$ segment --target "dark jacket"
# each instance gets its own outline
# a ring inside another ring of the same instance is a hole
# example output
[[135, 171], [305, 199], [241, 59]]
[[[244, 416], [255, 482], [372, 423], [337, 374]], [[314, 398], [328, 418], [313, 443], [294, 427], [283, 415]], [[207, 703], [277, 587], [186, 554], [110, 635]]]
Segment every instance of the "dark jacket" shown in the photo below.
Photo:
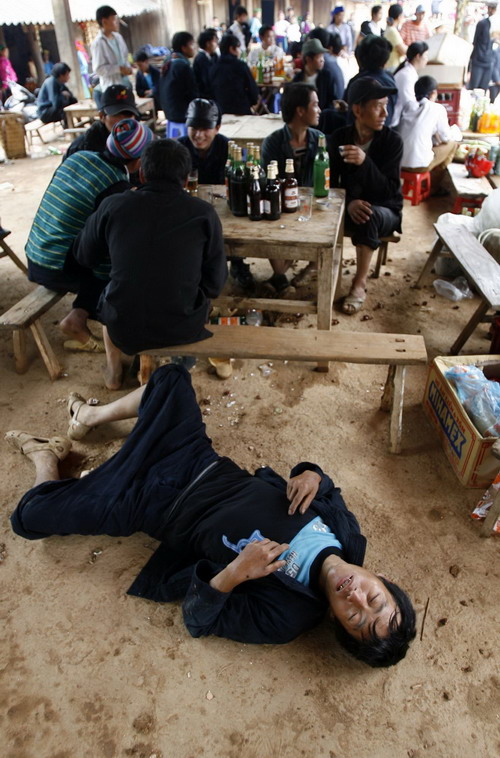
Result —
[[228, 155], [228, 138], [219, 133], [215, 137], [207, 154], [202, 159], [198, 151], [194, 146], [188, 136], [179, 138], [178, 141], [188, 149], [191, 155], [193, 169], [194, 168], [198, 170], [198, 178], [199, 184], [206, 184], [223, 185], [225, 182], [224, 170]]
[[[329, 604], [323, 595], [281, 572], [242, 584], [229, 593], [223, 593], [211, 587], [209, 582], [224, 566], [207, 559], [197, 560], [198, 556], [184, 547], [182, 555], [174, 555], [170, 546], [176, 542], [176, 519], [168, 524], [169, 546], [161, 545], [129, 589], [130, 594], [158, 601], [172, 601], [185, 597], [183, 608], [184, 621], [192, 636], [197, 637], [213, 634], [243, 642], [280, 644], [288, 642], [319, 623], [324, 616]], [[321, 517], [342, 543], [344, 560], [362, 566], [367, 542], [361, 534], [357, 520], [347, 509], [339, 490], [317, 465], [305, 462], [293, 467], [290, 476], [295, 476], [306, 470], [316, 471], [322, 478], [318, 492], [309, 509]], [[286, 495], [286, 481], [269, 467], [256, 470], [255, 478], [263, 480]], [[205, 476], [202, 485], [206, 486], [213, 482], [214, 493], [222, 480], [224, 467], [233, 463], [222, 458]], [[170, 507], [189, 508], [189, 501], [197, 498], [198, 483]], [[181, 535], [178, 543], [183, 544]]]
[[179, 184], [171, 182], [152, 182], [135, 191], [126, 192], [102, 203], [98, 211], [90, 217], [75, 244], [74, 254], [80, 264], [92, 268], [108, 255], [111, 260], [110, 281], [100, 300], [97, 314], [106, 326], [115, 345], [126, 353], [131, 354], [147, 349], [202, 340], [212, 335], [205, 329], [210, 299], [219, 295], [227, 276], [227, 266], [223, 245], [222, 228], [216, 212], [208, 203], [188, 195]]
[[[290, 144], [291, 137], [290, 128], [286, 125], [282, 128], [277, 130], [265, 138], [262, 145], [262, 164], [267, 167], [272, 160], [278, 160], [278, 172], [280, 177], [285, 177], [285, 173], [286, 159], [294, 159], [293, 149]], [[297, 165], [295, 171], [299, 186], [313, 186], [313, 171], [314, 159], [318, 150], [318, 144], [319, 138], [322, 134], [319, 130], [309, 127], [307, 131], [307, 150], [301, 165], [301, 170], [299, 173]]]
[[[393, 75], [389, 72], [382, 69], [378, 69], [376, 70], [365, 70], [361, 71], [353, 77], [350, 80], [346, 89], [344, 98], [347, 102], [348, 98], [349, 89], [352, 83], [358, 79], [364, 77], [369, 77], [375, 79], [383, 86], [398, 89]], [[387, 109], [388, 115], [385, 122], [388, 127], [391, 124], [398, 95], [396, 93], [388, 97]], [[347, 117], [347, 122], [352, 123], [355, 121], [351, 110], [349, 110]]]
[[[137, 70], [136, 75], [136, 92], [139, 97], [144, 97], [147, 90], [151, 89], [145, 75], [141, 70]], [[149, 67], [148, 73], [151, 77], [152, 83], [153, 97], [158, 97], [158, 88], [160, 80], [160, 71], [155, 67], [151, 65]]]
[[199, 97], [209, 99], [213, 99], [212, 89], [210, 79], [211, 70], [218, 57], [218, 55], [208, 56], [206, 52], [200, 49], [194, 60], [193, 69]]
[[403, 142], [400, 135], [385, 125], [380, 132], [376, 132], [363, 163], [359, 166], [345, 163], [340, 156], [339, 149], [341, 145], [355, 144], [355, 126], [348, 126], [334, 132], [327, 140], [330, 158], [331, 180], [332, 186], [346, 189], [346, 207], [352, 200], [362, 199], [372, 204], [390, 208], [401, 215], [403, 204], [400, 175], [400, 167], [403, 151]]
[[344, 77], [341, 69], [335, 57], [329, 53], [324, 53], [324, 67], [330, 71], [334, 81], [334, 92], [335, 94], [333, 99], [343, 99], [345, 90]]
[[471, 57], [471, 62], [485, 66], [492, 63], [493, 55], [493, 40], [491, 37], [491, 22], [489, 17], [478, 22], [475, 32], [473, 42], [473, 51]]
[[[325, 59], [325, 65], [323, 69], [319, 71], [316, 80], [316, 87], [318, 94], [319, 105], [321, 110], [331, 106], [333, 100], [342, 99], [344, 91], [343, 79], [339, 68], [340, 81], [334, 74], [330, 65], [327, 66]], [[294, 77], [293, 82], [300, 82], [305, 81], [306, 75], [304, 70], [297, 73]], [[338, 64], [335, 64], [338, 69]]]
[[[60, 82], [54, 76], [49, 76], [43, 83], [36, 101], [38, 115], [41, 119], [44, 114], [52, 109], [61, 110], [66, 106], [77, 102], [73, 95], [66, 85]], [[64, 97], [63, 92], [69, 93], [69, 97]]]
[[259, 95], [259, 91], [248, 65], [230, 53], [220, 56], [213, 66], [210, 73], [213, 96], [223, 113], [229, 113], [239, 115], [248, 115], [252, 114], [251, 107], [257, 103]]
[[159, 98], [161, 106], [168, 120], [178, 123], [185, 123], [188, 104], [197, 96], [196, 82], [193, 71], [188, 59], [180, 53], [173, 53], [170, 59], [166, 61], [163, 67], [159, 85]]

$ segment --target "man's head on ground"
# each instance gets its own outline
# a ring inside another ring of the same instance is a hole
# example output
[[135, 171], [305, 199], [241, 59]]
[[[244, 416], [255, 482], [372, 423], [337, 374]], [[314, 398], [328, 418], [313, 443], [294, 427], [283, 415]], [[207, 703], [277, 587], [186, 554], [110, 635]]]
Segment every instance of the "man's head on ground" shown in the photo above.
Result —
[[381, 131], [384, 126], [387, 115], [387, 105], [389, 96], [397, 93], [397, 88], [384, 87], [375, 79], [368, 77], [361, 77], [350, 84], [348, 91], [348, 102], [349, 106], [352, 110], [358, 129], [361, 128], [366, 131]]
[[416, 99], [419, 102], [425, 98], [435, 102], [438, 92], [438, 83], [432, 76], [422, 76], [417, 81], [414, 87]]
[[233, 17], [234, 21], [236, 21], [241, 24], [248, 22], [248, 13], [247, 9], [243, 6], [239, 5], [235, 9]]
[[285, 85], [283, 92], [281, 104], [282, 116], [284, 122], [289, 125], [294, 124], [298, 126], [317, 127], [319, 122], [319, 118], [321, 111], [319, 105], [317, 91], [313, 85], [298, 82]]
[[375, 22], [377, 23], [381, 21], [383, 13], [381, 5], [374, 5], [371, 10], [371, 19]]
[[141, 178], [143, 182], [168, 181], [178, 184], [184, 188], [192, 165], [190, 153], [185, 146], [175, 140], [169, 139], [160, 139], [149, 143], [143, 152], [141, 166]]
[[55, 64], [51, 72], [51, 74], [55, 79], [61, 83], [65, 84], [69, 81], [71, 69], [65, 62], [60, 62]]
[[96, 12], [96, 20], [98, 24], [104, 32], [118, 32], [119, 26], [119, 18], [117, 12], [110, 6], [106, 5], [98, 8]]
[[343, 6], [336, 6], [331, 12], [332, 23], [339, 26], [344, 22], [345, 10]]
[[412, 64], [417, 71], [423, 70], [428, 61], [428, 46], [426, 42], [422, 41], [418, 41], [410, 44], [407, 50], [406, 56], [408, 61]]
[[219, 131], [221, 122], [221, 113], [215, 101], [201, 98], [196, 98], [190, 102], [186, 115], [186, 124], [188, 128], [188, 136], [192, 144], [199, 152], [203, 153], [209, 150], [215, 138]]
[[240, 57], [241, 53], [240, 41], [236, 36], [230, 33], [226, 33], [228, 34], [224, 34], [220, 42], [220, 49], [221, 55], [226, 55], [230, 54], [238, 58]]
[[263, 25], [259, 30], [259, 37], [261, 41], [262, 47], [265, 51], [266, 50], [275, 43], [275, 38], [274, 31], [272, 27], [268, 25]]
[[347, 563], [337, 556], [330, 556], [323, 564], [320, 581], [328, 599], [331, 613], [334, 618], [337, 638], [343, 647], [355, 657], [374, 667], [387, 667], [395, 664], [405, 656], [410, 643], [414, 638], [416, 633], [415, 624], [416, 618], [414, 609], [408, 596], [401, 588], [381, 575], [377, 575], [359, 566]]
[[195, 51], [195, 43], [193, 35], [191, 33], [184, 31], [177, 32], [173, 35], [172, 40], [171, 48], [173, 52], [184, 55], [185, 57], [190, 58], [194, 57]]
[[302, 45], [302, 57], [305, 71], [308, 75], [312, 75], [322, 70], [324, 66], [324, 54], [329, 51], [325, 48], [324, 48], [319, 39], [309, 39]]
[[207, 28], [200, 33], [197, 40], [198, 48], [204, 51], [210, 55], [215, 54], [218, 46], [218, 38], [216, 29], [212, 28]]
[[154, 136], [150, 129], [139, 121], [132, 119], [123, 119], [114, 125], [111, 132], [106, 141], [106, 147], [109, 153], [114, 157], [119, 159], [127, 166], [129, 173], [133, 173], [137, 171], [141, 164], [141, 157], [147, 145], [154, 140]]
[[370, 34], [365, 37], [356, 48], [355, 55], [361, 71], [377, 71], [383, 69], [389, 59], [392, 49], [392, 45], [385, 38], [375, 35]]
[[122, 85], [112, 85], [103, 92], [100, 114], [101, 119], [110, 132], [115, 124], [120, 121], [127, 118], [131, 119], [135, 118], [140, 120], [140, 115], [135, 103], [133, 92]]
[[487, 11], [488, 17], [490, 17], [496, 13], [497, 7], [497, 3], [488, 3], [487, 7]]

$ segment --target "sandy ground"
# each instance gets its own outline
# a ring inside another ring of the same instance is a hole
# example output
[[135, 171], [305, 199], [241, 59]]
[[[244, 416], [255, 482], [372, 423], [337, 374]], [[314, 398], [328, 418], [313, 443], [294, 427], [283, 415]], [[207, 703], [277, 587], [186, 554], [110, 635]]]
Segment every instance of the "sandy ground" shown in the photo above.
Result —
[[[215, 638], [193, 640], [184, 628], [179, 604], [161, 605], [126, 596], [126, 590], [156, 545], [142, 533], [126, 539], [68, 537], [29, 542], [11, 534], [8, 515], [33, 479], [29, 462], [0, 442], [3, 489], [1, 518], [2, 638], [0, 649], [0, 722], [4, 758], [112, 758], [119, 756], [170, 758], [387, 758], [489, 757], [500, 753], [500, 720], [498, 646], [499, 573], [497, 539], [480, 540], [478, 524], [468, 515], [481, 492], [460, 486], [421, 410], [421, 401], [426, 369], [408, 369], [402, 454], [396, 457], [387, 453], [388, 419], [378, 408], [385, 370], [374, 367], [334, 364], [329, 374], [317, 374], [306, 364], [274, 364], [272, 375], [263, 378], [255, 361], [237, 361], [232, 379], [225, 383], [208, 374], [202, 361], [192, 374], [199, 398], [211, 398], [205, 420], [217, 450], [251, 470], [265, 462], [285, 476], [298, 460], [316, 461], [341, 485], [348, 504], [358, 516], [369, 541], [366, 565], [387, 574], [411, 592], [418, 610], [418, 636], [406, 660], [391, 670], [373, 670], [348, 658], [336, 645], [328, 623], [285, 646], [250, 646]], [[476, 303], [454, 304], [410, 287], [422, 265], [433, 238], [430, 222], [452, 205], [447, 198], [414, 208], [405, 203], [404, 240], [390, 249], [386, 273], [370, 285], [370, 321], [335, 313], [338, 330], [422, 332], [431, 357], [445, 353]], [[70, 389], [108, 401], [113, 395], [102, 388], [100, 356], [64, 354], [57, 324], [71, 301], [67, 297], [43, 319], [66, 374], [52, 384], [34, 347], [31, 370], [21, 377], [14, 372], [10, 336], [1, 334], [1, 431], [19, 427], [48, 435], [67, 431], [65, 399]], [[8, 241], [21, 254], [37, 203], [60, 158], [54, 156], [0, 166], [0, 182], [12, 182], [15, 191], [0, 192], [2, 223], [14, 231]], [[119, 447], [131, 424], [125, 422], [93, 433], [75, 447], [64, 469], [71, 476], [106, 459]], [[2, 312], [30, 290], [30, 285], [8, 259], [0, 261]], [[467, 345], [469, 354], [488, 352], [484, 326], [479, 328]], [[428, 615], [421, 635], [423, 608], [429, 599]], [[344, 258], [352, 258], [350, 244]]]

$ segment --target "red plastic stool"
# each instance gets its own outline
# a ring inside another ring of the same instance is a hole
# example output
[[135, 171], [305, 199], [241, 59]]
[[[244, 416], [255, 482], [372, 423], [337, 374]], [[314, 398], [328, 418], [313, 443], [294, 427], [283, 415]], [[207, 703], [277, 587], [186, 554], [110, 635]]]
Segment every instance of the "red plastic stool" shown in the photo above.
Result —
[[402, 170], [401, 173], [401, 178], [403, 182], [402, 191], [403, 197], [411, 201], [412, 206], [420, 205], [418, 204], [429, 197], [431, 190], [431, 178], [429, 172], [420, 173]]

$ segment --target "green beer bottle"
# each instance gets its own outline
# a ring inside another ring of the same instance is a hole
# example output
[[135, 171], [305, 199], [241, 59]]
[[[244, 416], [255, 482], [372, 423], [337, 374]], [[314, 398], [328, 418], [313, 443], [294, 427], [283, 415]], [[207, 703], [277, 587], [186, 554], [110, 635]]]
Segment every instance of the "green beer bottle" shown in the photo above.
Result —
[[330, 171], [329, 156], [326, 147], [326, 140], [324, 135], [319, 136], [318, 151], [314, 159], [313, 174], [314, 197], [327, 197], [330, 186]]

